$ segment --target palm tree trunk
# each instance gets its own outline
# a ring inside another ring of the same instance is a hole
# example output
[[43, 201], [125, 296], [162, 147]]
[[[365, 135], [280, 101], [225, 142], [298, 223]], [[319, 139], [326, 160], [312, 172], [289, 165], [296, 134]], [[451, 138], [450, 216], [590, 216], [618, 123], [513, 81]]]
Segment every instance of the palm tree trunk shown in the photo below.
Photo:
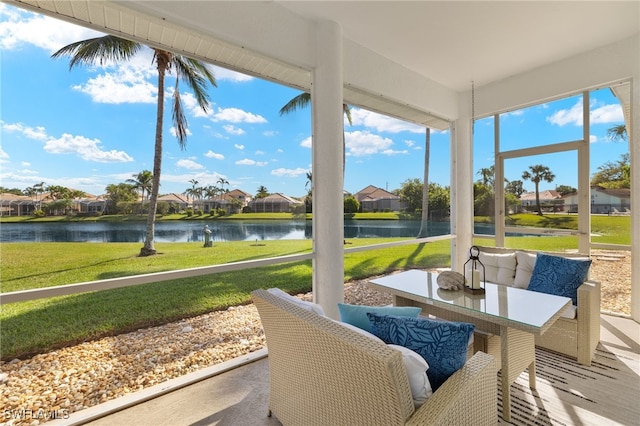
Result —
[[164, 80], [167, 64], [163, 55], [157, 55], [158, 79], [158, 95], [157, 114], [153, 174], [151, 192], [149, 199], [146, 233], [144, 245], [140, 251], [140, 256], [148, 256], [156, 254], [154, 243], [155, 222], [155, 218], [157, 207], [157, 200], [159, 192], [162, 157], [163, 134], [164, 94]]
[[537, 214], [541, 216], [542, 216], [540, 201], [539, 192], [539, 186], [538, 182], [535, 182], [535, 194], [536, 198]]
[[430, 149], [430, 128], [426, 128], [425, 145], [425, 154], [424, 163], [422, 201], [421, 226], [417, 238], [423, 238], [428, 236], [429, 191], [428, 193], [429, 185], [429, 171]]

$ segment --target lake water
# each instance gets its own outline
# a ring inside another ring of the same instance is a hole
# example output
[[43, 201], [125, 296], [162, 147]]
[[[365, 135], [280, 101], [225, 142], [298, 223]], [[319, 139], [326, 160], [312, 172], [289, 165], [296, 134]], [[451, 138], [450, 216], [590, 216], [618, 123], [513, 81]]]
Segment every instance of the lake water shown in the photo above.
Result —
[[[312, 235], [311, 221], [284, 220], [250, 221], [235, 220], [219, 221], [197, 220], [199, 221], [165, 221], [156, 223], [155, 242], [198, 242], [204, 239], [203, 228], [206, 223], [212, 231], [213, 242], [293, 239], [310, 239]], [[0, 242], [144, 242], [146, 222], [105, 223], [101, 222], [70, 222], [66, 223], [0, 223]], [[344, 230], [345, 238], [412, 237], [417, 235], [420, 225], [420, 221], [386, 220], [345, 220]], [[430, 236], [449, 234], [449, 222], [431, 222], [429, 226]], [[476, 232], [491, 233], [492, 230], [480, 230], [476, 227]]]

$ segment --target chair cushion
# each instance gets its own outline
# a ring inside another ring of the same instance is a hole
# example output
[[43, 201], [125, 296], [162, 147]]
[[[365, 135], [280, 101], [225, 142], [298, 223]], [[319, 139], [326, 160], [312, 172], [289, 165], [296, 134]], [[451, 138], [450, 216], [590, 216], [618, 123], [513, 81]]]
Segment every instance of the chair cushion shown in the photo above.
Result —
[[324, 310], [321, 305], [314, 303], [302, 300], [294, 296], [290, 295], [284, 291], [278, 288], [271, 288], [266, 291], [271, 294], [286, 300], [308, 311], [317, 313], [318, 315], [325, 316]]
[[339, 303], [338, 306], [340, 316], [342, 322], [348, 323], [367, 331], [371, 333], [371, 324], [367, 315], [367, 313], [374, 313], [382, 315], [390, 315], [410, 317], [416, 317], [421, 313], [421, 308], [417, 307], [374, 306], [356, 305]]
[[516, 270], [516, 253], [494, 253], [480, 252], [478, 256], [480, 261], [485, 267], [485, 273], [486, 281], [509, 286], [513, 286]]
[[403, 362], [407, 371], [410, 386], [415, 409], [419, 408], [432, 394], [432, 388], [427, 373], [429, 366], [422, 356], [410, 349], [399, 345], [389, 344], [388, 346], [401, 352], [403, 356]]
[[415, 318], [367, 313], [371, 322], [373, 334], [381, 338], [385, 343], [398, 345], [406, 347], [420, 354], [428, 364], [427, 376], [434, 392], [456, 371], [462, 367], [466, 361], [468, 342], [475, 328], [474, 324], [446, 321], [435, 321], [425, 317]]
[[570, 259], [568, 258], [538, 253], [528, 290], [572, 298], [573, 305], [577, 305], [577, 288], [586, 280], [591, 263], [591, 259], [583, 260]]
[[516, 272], [514, 282], [514, 287], [525, 289], [527, 289], [529, 285], [537, 257], [536, 254], [523, 252], [521, 251], [516, 251], [516, 257], [517, 261]]

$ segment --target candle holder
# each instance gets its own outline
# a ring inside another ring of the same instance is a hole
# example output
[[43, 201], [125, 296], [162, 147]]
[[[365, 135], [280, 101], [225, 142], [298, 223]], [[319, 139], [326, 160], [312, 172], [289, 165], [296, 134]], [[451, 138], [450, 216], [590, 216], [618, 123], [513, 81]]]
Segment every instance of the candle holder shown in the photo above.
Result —
[[[469, 253], [469, 259], [465, 263], [463, 269], [465, 272], [465, 282], [464, 291], [473, 294], [484, 294], [485, 292], [484, 283], [486, 282], [485, 267], [483, 263], [479, 259], [480, 249], [476, 246], [471, 246]], [[482, 273], [482, 281], [480, 278], [480, 271], [477, 266], [481, 267]], [[469, 267], [466, 266], [470, 263]]]

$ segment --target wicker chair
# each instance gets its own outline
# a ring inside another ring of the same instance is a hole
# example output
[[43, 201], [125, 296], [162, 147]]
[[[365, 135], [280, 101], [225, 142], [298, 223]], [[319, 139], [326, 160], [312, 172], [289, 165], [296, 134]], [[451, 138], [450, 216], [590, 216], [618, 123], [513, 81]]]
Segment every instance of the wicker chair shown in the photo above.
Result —
[[399, 352], [343, 326], [337, 322], [301, 308], [264, 290], [257, 290], [252, 293], [253, 300], [259, 312], [266, 338], [269, 355], [270, 381], [269, 415], [273, 414], [284, 425], [467, 425], [497, 425], [497, 366], [494, 357], [481, 352], [476, 353], [465, 365], [445, 382], [419, 409], [415, 410], [406, 371]]
[[[543, 334], [535, 337], [535, 342], [537, 346], [567, 355], [577, 360], [579, 364], [590, 365], [597, 346], [600, 340], [600, 306], [601, 290], [599, 282], [587, 280], [577, 290], [577, 309], [576, 318], [559, 318], [553, 326]], [[482, 252], [491, 253], [513, 253], [516, 249], [489, 247], [478, 247]], [[550, 252], [549, 254], [571, 258], [573, 257], [584, 258], [585, 254], [561, 253]], [[537, 253], [533, 251], [518, 250], [529, 253]]]

